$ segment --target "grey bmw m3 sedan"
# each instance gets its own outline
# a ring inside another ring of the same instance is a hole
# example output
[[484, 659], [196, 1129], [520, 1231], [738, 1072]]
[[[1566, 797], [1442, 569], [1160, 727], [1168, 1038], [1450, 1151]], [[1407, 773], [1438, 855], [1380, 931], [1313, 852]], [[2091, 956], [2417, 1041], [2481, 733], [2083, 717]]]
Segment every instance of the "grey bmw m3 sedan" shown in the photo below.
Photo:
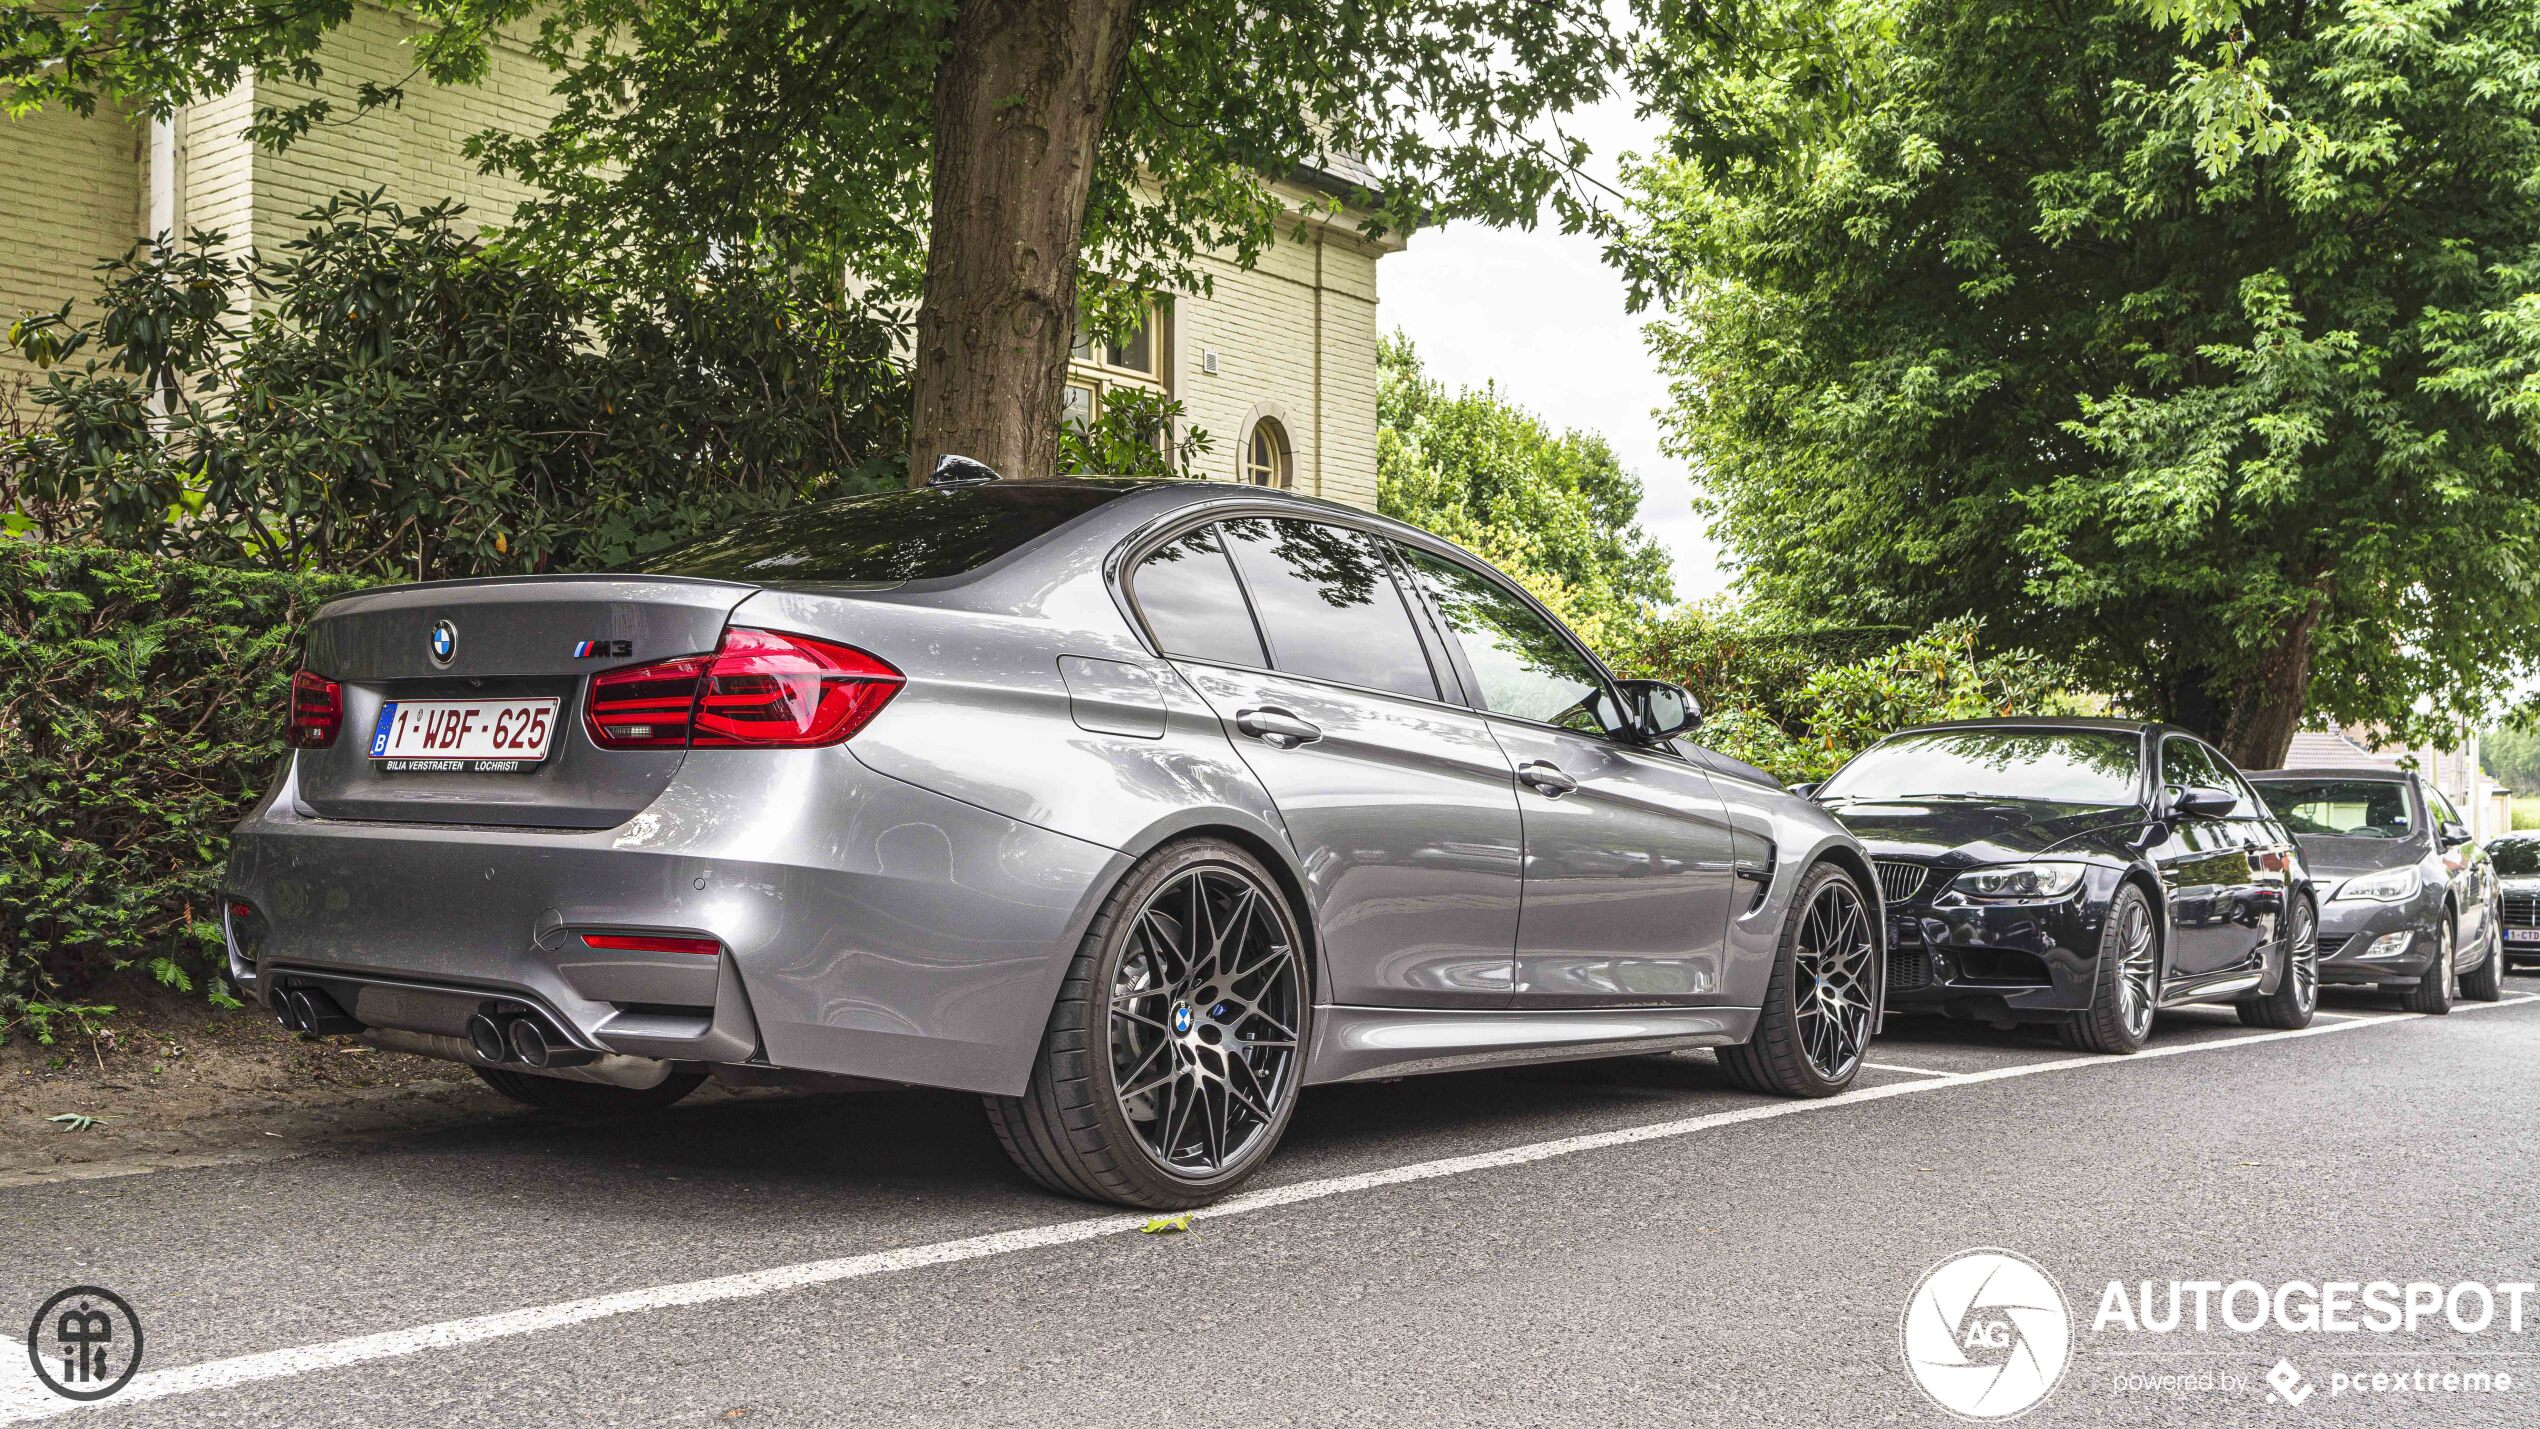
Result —
[[1453, 544], [1366, 512], [1247, 486], [1075, 479], [954, 482], [793, 510], [622, 574], [465, 580], [379, 589], [331, 602], [312, 621], [289, 715], [290, 759], [239, 829], [223, 892], [232, 979], [291, 1028], [466, 1062], [502, 1092], [552, 1112], [602, 1113], [668, 1104], [700, 1085], [919, 1085], [981, 1093], [997, 1136], [1023, 1171], [1053, 1191], [1159, 1209], [1205, 1204], [1262, 1166], [1309, 1085], [1516, 1062], [1710, 1047], [1748, 1089], [1822, 1097], [1852, 1082], [1881, 1012], [1883, 916], [1868, 859], [1827, 813], [1684, 736], [1699, 716], [1680, 687], [1617, 679], [1525, 592]]

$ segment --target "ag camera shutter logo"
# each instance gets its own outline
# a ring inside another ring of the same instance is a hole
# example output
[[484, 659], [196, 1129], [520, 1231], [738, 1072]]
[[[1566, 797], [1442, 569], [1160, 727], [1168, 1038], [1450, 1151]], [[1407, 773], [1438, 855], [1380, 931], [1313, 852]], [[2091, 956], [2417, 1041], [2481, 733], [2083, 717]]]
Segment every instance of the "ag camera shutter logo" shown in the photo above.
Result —
[[2070, 1360], [2072, 1329], [2065, 1299], [2052, 1278], [2037, 1264], [2010, 1251], [1986, 1248], [1963, 1253], [1927, 1271], [1908, 1300], [1901, 1333], [1904, 1364], [1920, 1390], [1940, 1408], [1965, 1419], [1989, 1421], [2013, 1419], [2038, 1404], [2056, 1387]]

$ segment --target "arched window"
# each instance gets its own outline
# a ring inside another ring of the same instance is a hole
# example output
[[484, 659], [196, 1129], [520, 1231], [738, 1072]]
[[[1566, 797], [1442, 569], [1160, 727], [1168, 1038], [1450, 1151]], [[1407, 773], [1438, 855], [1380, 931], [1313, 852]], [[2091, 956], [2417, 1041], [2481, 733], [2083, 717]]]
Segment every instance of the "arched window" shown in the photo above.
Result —
[[1263, 417], [1254, 425], [1243, 454], [1242, 476], [1247, 483], [1265, 487], [1285, 488], [1291, 485], [1291, 449], [1285, 432], [1276, 418]]

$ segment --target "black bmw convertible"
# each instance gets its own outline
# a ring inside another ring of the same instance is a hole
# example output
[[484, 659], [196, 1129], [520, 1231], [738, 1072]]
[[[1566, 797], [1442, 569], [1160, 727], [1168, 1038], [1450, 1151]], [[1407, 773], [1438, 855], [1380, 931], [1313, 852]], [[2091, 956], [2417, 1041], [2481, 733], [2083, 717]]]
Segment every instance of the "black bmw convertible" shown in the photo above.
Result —
[[2194, 1002], [2231, 1002], [2249, 1025], [2294, 1029], [2310, 1023], [2317, 997], [2317, 901], [2294, 840], [2224, 756], [2186, 731], [2158, 724], [2088, 719], [1972, 721], [1907, 728], [1862, 751], [1812, 793], [1869, 848], [1877, 864], [1891, 927], [1887, 1005], [1995, 1023], [2052, 1022], [2075, 1049], [2127, 1054], [2143, 1046], [2159, 1008]]

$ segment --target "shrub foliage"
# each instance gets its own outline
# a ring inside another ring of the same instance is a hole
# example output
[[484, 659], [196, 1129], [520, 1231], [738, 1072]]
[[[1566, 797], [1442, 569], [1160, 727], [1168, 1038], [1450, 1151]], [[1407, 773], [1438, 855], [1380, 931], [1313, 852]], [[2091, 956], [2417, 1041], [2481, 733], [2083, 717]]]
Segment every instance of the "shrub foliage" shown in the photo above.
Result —
[[180, 988], [203, 979], [219, 946], [216, 889], [230, 829], [271, 779], [280, 754], [280, 717], [303, 622], [319, 603], [356, 585], [343, 578], [223, 568], [127, 551], [0, 541], [0, 785], [9, 815], [0, 821], [0, 1026], [129, 965]]

